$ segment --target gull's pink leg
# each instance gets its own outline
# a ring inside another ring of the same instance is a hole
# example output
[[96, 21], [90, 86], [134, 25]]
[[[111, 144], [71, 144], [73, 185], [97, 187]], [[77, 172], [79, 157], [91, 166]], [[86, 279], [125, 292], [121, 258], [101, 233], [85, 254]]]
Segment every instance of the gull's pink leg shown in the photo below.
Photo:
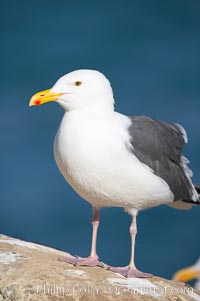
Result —
[[93, 207], [93, 211], [92, 226], [93, 229], [92, 234], [92, 239], [90, 256], [85, 258], [79, 257], [73, 257], [75, 258], [68, 257], [63, 260], [61, 260], [75, 265], [92, 266], [103, 266], [103, 263], [98, 261], [98, 257], [96, 251], [96, 246], [98, 229], [100, 220], [100, 216], [99, 211], [97, 208]]
[[96, 251], [97, 236], [99, 224], [100, 222], [100, 218], [99, 211], [98, 209], [94, 207], [93, 210], [92, 229], [93, 227], [92, 236], [92, 240], [90, 256], [92, 258], [98, 259], [98, 257]]
[[153, 275], [146, 273], [144, 273], [140, 271], [136, 268], [134, 260], [135, 244], [135, 240], [137, 232], [136, 215], [136, 214], [132, 216], [132, 222], [130, 227], [129, 230], [131, 238], [131, 253], [129, 265], [124, 267], [110, 267], [110, 270], [114, 272], [118, 273], [124, 276], [125, 277], [130, 277], [145, 278], [152, 277]]

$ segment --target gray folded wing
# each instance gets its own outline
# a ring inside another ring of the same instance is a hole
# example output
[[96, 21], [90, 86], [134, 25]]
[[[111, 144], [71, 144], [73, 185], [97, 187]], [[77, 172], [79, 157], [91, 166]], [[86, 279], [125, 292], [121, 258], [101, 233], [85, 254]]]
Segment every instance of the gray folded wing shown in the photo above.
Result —
[[[131, 151], [138, 157], [140, 161], [148, 166], [153, 170], [155, 174], [159, 176], [166, 181], [174, 195], [174, 200], [184, 200], [188, 201], [192, 200], [193, 193], [194, 189], [189, 177], [189, 168], [188, 170], [182, 154], [182, 149], [187, 140], [186, 134], [183, 128], [177, 124], [163, 122], [143, 116], [133, 116], [131, 117], [132, 124], [129, 129], [129, 134], [130, 132], [132, 146]], [[148, 185], [148, 183], [144, 183], [144, 185]]]

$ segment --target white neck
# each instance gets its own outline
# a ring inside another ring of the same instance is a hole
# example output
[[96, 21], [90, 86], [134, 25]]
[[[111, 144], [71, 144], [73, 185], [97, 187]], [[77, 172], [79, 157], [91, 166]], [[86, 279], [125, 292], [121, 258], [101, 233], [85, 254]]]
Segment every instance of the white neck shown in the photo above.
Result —
[[90, 97], [89, 99], [85, 98], [81, 98], [78, 102], [72, 100], [71, 103], [66, 104], [66, 103], [62, 101], [62, 100], [58, 102], [63, 108], [65, 112], [79, 112], [83, 114], [91, 114], [98, 115], [115, 112], [114, 111], [114, 99], [112, 95], [101, 95], [97, 98], [96, 96], [94, 99]]
[[99, 115], [113, 112], [114, 110], [114, 101], [113, 97], [109, 99], [107, 98], [109, 97], [102, 98], [102, 97], [98, 99], [100, 100], [95, 99], [95, 100], [92, 104], [92, 102], [88, 105], [84, 106], [84, 105], [80, 107], [80, 111], [84, 112], [85, 113], [97, 114]]

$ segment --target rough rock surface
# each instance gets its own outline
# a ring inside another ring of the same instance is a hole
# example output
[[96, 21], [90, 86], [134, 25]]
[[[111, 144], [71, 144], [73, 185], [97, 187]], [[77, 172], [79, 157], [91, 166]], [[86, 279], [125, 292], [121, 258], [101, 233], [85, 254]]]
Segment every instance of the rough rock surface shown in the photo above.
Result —
[[66, 253], [50, 248], [1, 235], [0, 236], [0, 301], [10, 301], [14, 300], [19, 301], [47, 301], [45, 300], [55, 301], [65, 300], [72, 301], [76, 300], [83, 301], [98, 300], [102, 301], [111, 300], [164, 300], [178, 301], [195, 300], [200, 300], [200, 293], [181, 283], [176, 282], [156, 277], [149, 279], [141, 279], [131, 278], [127, 279], [110, 271], [106, 267], [82, 267], [64, 263], [58, 260], [65, 257]]

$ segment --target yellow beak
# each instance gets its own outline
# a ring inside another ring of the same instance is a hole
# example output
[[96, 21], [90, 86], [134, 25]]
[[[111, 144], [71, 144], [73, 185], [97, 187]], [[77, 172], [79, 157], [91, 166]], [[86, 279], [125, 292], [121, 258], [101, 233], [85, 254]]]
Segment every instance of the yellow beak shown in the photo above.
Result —
[[64, 93], [52, 93], [50, 88], [46, 90], [38, 92], [32, 96], [31, 100], [30, 98], [29, 106], [38, 106], [48, 102], [54, 101], [58, 99]]
[[183, 269], [179, 271], [174, 275], [173, 279], [177, 281], [186, 282], [197, 278], [199, 275], [197, 271], [192, 268], [194, 267], [190, 267]]

